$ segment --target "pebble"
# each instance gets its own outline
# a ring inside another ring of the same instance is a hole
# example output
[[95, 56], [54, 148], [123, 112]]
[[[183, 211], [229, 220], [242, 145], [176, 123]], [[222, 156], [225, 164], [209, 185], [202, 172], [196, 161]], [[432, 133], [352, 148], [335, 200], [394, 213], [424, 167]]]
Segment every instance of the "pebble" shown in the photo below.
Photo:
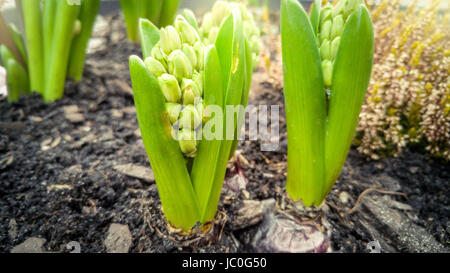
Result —
[[132, 243], [132, 239], [131, 234], [127, 225], [118, 224], [113, 222], [110, 227], [106, 238], [104, 242], [108, 253], [128, 253], [130, 247]]
[[151, 168], [140, 166], [134, 164], [128, 163], [130, 164], [117, 165], [113, 167], [115, 170], [123, 174], [149, 182], [154, 182], [155, 180], [153, 172]]
[[350, 196], [347, 192], [343, 191], [339, 194], [339, 199], [341, 203], [346, 204], [349, 202]]
[[45, 244], [46, 240], [46, 239], [35, 237], [31, 237], [26, 240], [22, 243], [14, 247], [11, 251], [11, 253], [44, 253], [43, 245]]
[[77, 105], [72, 105], [68, 106], [64, 106], [63, 109], [65, 118], [70, 122], [75, 124], [77, 123], [81, 123], [85, 120], [83, 115], [80, 112], [79, 114], [79, 109]]
[[11, 240], [15, 240], [18, 234], [18, 227], [15, 219], [11, 219], [9, 223], [9, 228], [8, 233]]

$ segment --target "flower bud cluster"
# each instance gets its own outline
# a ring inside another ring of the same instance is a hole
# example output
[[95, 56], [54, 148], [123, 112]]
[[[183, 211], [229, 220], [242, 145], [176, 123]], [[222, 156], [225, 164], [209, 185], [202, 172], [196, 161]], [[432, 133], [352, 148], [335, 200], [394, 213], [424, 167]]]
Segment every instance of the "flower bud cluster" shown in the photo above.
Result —
[[151, 56], [146, 58], [144, 62], [149, 70], [158, 80], [160, 87], [165, 98], [168, 115], [183, 154], [188, 157], [194, 157], [197, 150], [197, 141], [196, 132], [202, 124], [203, 108], [202, 98], [203, 94], [204, 53], [205, 47], [197, 32], [187, 21], [184, 17], [180, 15], [176, 19], [173, 25], [170, 25], [160, 30], [160, 40], [153, 48], [151, 52]]
[[320, 13], [320, 21], [318, 37], [318, 42], [320, 46], [320, 54], [322, 61], [322, 67], [324, 82], [327, 87], [330, 87], [332, 82], [333, 68], [335, 58], [339, 47], [341, 36], [344, 30], [345, 23], [350, 16], [363, 2], [363, 0], [339, 0], [335, 6], [333, 6], [329, 3], [323, 7]]
[[253, 68], [256, 68], [259, 58], [259, 54], [261, 50], [260, 37], [260, 31], [256, 24], [252, 15], [247, 9], [245, 5], [241, 3], [236, 3], [224, 1], [216, 1], [211, 11], [204, 15], [200, 29], [201, 35], [205, 44], [211, 44], [215, 42], [221, 25], [233, 11], [233, 9], [238, 9], [242, 16], [243, 20], [244, 34], [247, 40], [251, 50]]

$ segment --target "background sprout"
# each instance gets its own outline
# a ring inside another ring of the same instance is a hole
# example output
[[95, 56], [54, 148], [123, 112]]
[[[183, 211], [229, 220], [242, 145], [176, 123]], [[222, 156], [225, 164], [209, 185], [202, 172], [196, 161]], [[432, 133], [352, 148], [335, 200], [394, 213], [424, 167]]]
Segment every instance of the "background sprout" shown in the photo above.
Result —
[[[338, 177], [347, 156], [356, 127], [360, 111], [370, 79], [374, 46], [373, 30], [369, 12], [360, 0], [339, 0], [335, 6], [327, 5], [321, 9], [321, 0], [315, 1], [309, 18], [300, 4], [294, 0], [283, 0], [281, 6], [281, 25], [282, 51], [284, 67], [284, 86], [288, 133], [288, 172], [286, 190], [294, 200], [301, 199], [306, 206], [320, 205]], [[334, 45], [338, 49], [331, 49]]]
[[164, 27], [170, 24], [172, 24], [177, 10], [181, 1], [182, 0], [120, 0], [120, 4], [123, 12], [129, 40], [136, 42], [139, 42], [139, 18], [144, 18], [150, 20], [156, 27]]
[[[82, 76], [87, 44], [91, 34], [96, 15], [98, 11], [100, 0], [82, 0], [79, 5], [71, 5], [68, 1], [46, 0], [42, 1], [28, 0], [17, 0], [16, 9], [19, 14], [19, 18], [23, 18], [24, 32], [23, 39], [21, 34], [14, 25], [10, 25], [7, 32], [2, 31], [2, 35], [8, 35], [14, 41], [14, 45], [8, 44], [9, 49], [14, 48], [18, 51], [9, 58], [1, 58], [9, 74], [15, 75], [10, 77], [8, 86], [11, 87], [9, 92], [14, 93], [11, 99], [17, 99], [21, 92], [26, 94], [30, 91], [39, 92], [47, 103], [59, 99], [63, 96], [65, 80], [70, 77], [79, 82]], [[14, 84], [18, 79], [22, 79], [21, 84]]]
[[[234, 125], [232, 135], [240, 129], [234, 119], [228, 121], [224, 113], [226, 105], [233, 106], [240, 105], [248, 93], [252, 71], [252, 61], [250, 49], [243, 31], [243, 22], [239, 9], [233, 9], [218, 31], [218, 36], [214, 43], [207, 46], [201, 41], [195, 26], [192, 13], [188, 11], [188, 19], [181, 15], [176, 18], [174, 25], [159, 29], [147, 19], [140, 19], [140, 31], [144, 61], [136, 56], [130, 56], [130, 70], [139, 125], [145, 146], [155, 177], [165, 215], [170, 224], [187, 232], [199, 222], [203, 224], [214, 219], [226, 170], [227, 162], [235, 139], [226, 139], [227, 122]], [[218, 106], [224, 119], [220, 121], [223, 126], [221, 135], [214, 139], [199, 138], [199, 130], [204, 125], [203, 109], [210, 106]]]

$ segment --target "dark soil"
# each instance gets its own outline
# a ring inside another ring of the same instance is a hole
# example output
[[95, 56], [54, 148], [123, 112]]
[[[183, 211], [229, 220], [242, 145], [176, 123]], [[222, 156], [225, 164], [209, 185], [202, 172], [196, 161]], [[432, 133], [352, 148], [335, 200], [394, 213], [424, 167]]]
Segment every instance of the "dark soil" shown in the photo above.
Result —
[[[230, 163], [228, 178], [241, 169], [247, 182], [245, 191], [224, 203], [228, 195], [223, 196], [219, 208], [218, 220], [208, 236], [185, 238], [170, 231], [161, 212], [157, 189], [154, 183], [127, 176], [117, 171], [114, 166], [128, 163], [148, 167], [149, 163], [139, 133], [130, 87], [127, 56], [141, 53], [138, 46], [126, 40], [124, 29], [115, 17], [107, 17], [108, 29], [102, 34], [108, 46], [88, 56], [83, 82], [67, 84], [64, 98], [46, 106], [38, 95], [28, 96], [13, 104], [8, 104], [4, 98], [0, 100], [0, 252], [7, 252], [30, 237], [46, 238], [45, 248], [49, 251], [66, 252], [66, 244], [71, 241], [79, 241], [83, 252], [107, 252], [104, 243], [110, 224], [117, 223], [128, 225], [133, 241], [129, 252], [240, 252], [254, 251], [247, 240], [256, 231], [257, 225], [241, 229], [233, 228], [233, 217], [244, 199], [260, 200], [274, 198], [280, 210], [289, 204], [284, 189], [286, 174], [286, 127], [284, 115], [282, 90], [278, 90], [265, 80], [264, 72], [256, 71], [250, 104], [280, 105], [280, 146], [276, 152], [260, 152], [260, 141], [243, 141], [237, 149], [242, 156], [237, 164]], [[366, 244], [374, 239], [372, 234], [362, 222], [365, 208], [359, 204], [354, 213], [348, 213], [364, 190], [374, 188], [404, 193], [407, 197], [389, 194], [390, 198], [413, 208], [406, 214], [417, 225], [423, 228], [445, 247], [450, 248], [450, 214], [449, 197], [450, 169], [448, 163], [435, 161], [417, 153], [407, 152], [400, 158], [388, 158], [377, 161], [368, 161], [352, 148], [340, 178], [325, 202], [322, 215], [331, 225], [331, 248], [338, 252], [366, 252]], [[76, 105], [83, 119], [72, 123], [65, 117], [64, 106]], [[406, 251], [394, 241], [389, 242], [393, 251]], [[388, 232], [381, 226], [377, 226], [378, 232]], [[16, 224], [16, 232], [12, 231], [12, 219]], [[385, 195], [380, 192], [372, 192], [367, 195]], [[396, 188], [388, 181], [393, 181], [401, 187]], [[342, 197], [342, 191], [348, 194], [348, 200]]]

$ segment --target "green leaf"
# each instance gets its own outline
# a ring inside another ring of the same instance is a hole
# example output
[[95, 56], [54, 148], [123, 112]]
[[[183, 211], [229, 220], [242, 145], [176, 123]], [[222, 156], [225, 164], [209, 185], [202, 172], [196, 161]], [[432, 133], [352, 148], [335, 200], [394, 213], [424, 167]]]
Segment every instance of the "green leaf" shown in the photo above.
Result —
[[[252, 60], [251, 49], [249, 45], [248, 40], [245, 41], [246, 55], [245, 68], [246, 72], [245, 77], [245, 83], [241, 100], [241, 106], [242, 104], [245, 108], [246, 107], [248, 103], [249, 93], [251, 85], [253, 71]], [[230, 152], [229, 158], [231, 158], [234, 154], [239, 142], [239, 138], [241, 131], [242, 126], [245, 120], [245, 112], [241, 114], [240, 114], [238, 118], [236, 137], [236, 138], [233, 142]]]
[[[213, 194], [222, 185], [213, 179], [215, 175], [218, 164], [218, 159], [220, 152], [222, 140], [218, 139], [207, 140], [204, 136], [199, 144], [197, 154], [195, 158], [191, 172], [191, 177], [194, 188], [198, 198], [202, 217], [201, 222], [204, 223], [209, 218], [203, 215], [209, 215], [211, 210], [216, 210], [216, 207], [209, 207], [214, 205], [211, 199], [214, 197]], [[212, 105], [221, 107], [223, 110], [224, 96], [224, 90], [222, 87], [222, 74], [221, 74], [219, 58], [215, 47], [212, 46], [207, 49], [206, 55], [204, 85], [204, 105], [207, 107]]]
[[[228, 56], [232, 56], [233, 50], [232, 43], [234, 27], [233, 24], [233, 16], [230, 15], [222, 24], [215, 43], [218, 53], [221, 67], [223, 83], [224, 89], [227, 90], [230, 77], [231, 65], [233, 59]], [[226, 92], [224, 95], [224, 99], [225, 101]]]
[[45, 81], [44, 100], [47, 102], [52, 102], [57, 99], [59, 99], [63, 96], [68, 67], [71, 44], [72, 44], [74, 24], [78, 17], [80, 9], [80, 5], [69, 5], [66, 1], [62, 1], [57, 4], [54, 31], [52, 37], [52, 45], [51, 54], [49, 58], [45, 75]]
[[329, 107], [329, 115], [328, 117], [325, 156], [326, 164], [326, 189], [324, 193], [326, 195], [329, 191], [338, 177], [345, 162], [355, 131], [358, 121], [359, 116], [371, 75], [374, 47], [374, 35], [370, 15], [366, 7], [360, 6], [350, 17], [347, 22], [341, 40], [334, 66], [334, 70]]
[[13, 40], [19, 51], [21, 55], [23, 61], [26, 65], [27, 59], [27, 53], [26, 53], [24, 41], [22, 36], [19, 32], [17, 28], [14, 24], [10, 24], [9, 26], [9, 30], [13, 39]]
[[127, 30], [127, 34], [129, 39], [136, 42], [138, 38], [138, 22], [139, 18], [138, 13], [138, 1], [140, 0], [120, 0], [121, 9], [122, 9], [124, 16], [126, 26]]
[[281, 31], [284, 77], [284, 88], [287, 120], [288, 142], [288, 174], [286, 187], [289, 194], [295, 200], [301, 198], [306, 207], [312, 204], [319, 205], [322, 195], [324, 180], [324, 146], [326, 111], [326, 105], [325, 90], [322, 78], [321, 62], [314, 31], [306, 13], [302, 6], [295, 0], [282, 0], [281, 9]]
[[313, 4], [313, 7], [310, 16], [310, 20], [315, 34], [317, 34], [319, 30], [320, 20], [320, 13], [322, 0], [315, 0]]
[[168, 25], [173, 23], [175, 15], [180, 3], [180, 0], [164, 0], [158, 24], [160, 27], [164, 27]]
[[45, 71], [47, 71], [50, 60], [52, 50], [53, 34], [55, 28], [55, 24], [56, 10], [58, 4], [57, 0], [43, 0], [42, 25], [43, 34], [42, 32], [43, 41], [44, 59]]
[[99, 9], [100, 4], [100, 0], [83, 0], [80, 13], [79, 18], [81, 22], [82, 26], [81, 32], [74, 38], [71, 48], [70, 58], [69, 65], [68, 76], [73, 78], [77, 82], [81, 80], [83, 73], [84, 63], [86, 55], [86, 50], [88, 43], [89, 39], [91, 36], [97, 13]]
[[22, 6], [25, 30], [25, 37], [28, 55], [28, 67], [30, 79], [31, 90], [43, 94], [44, 90], [45, 77], [44, 70], [44, 56], [41, 20], [40, 1], [32, 0], [22, 0]]
[[200, 216], [200, 212], [197, 200], [185, 162], [177, 141], [172, 138], [171, 133], [171, 126], [165, 106], [165, 99], [157, 80], [147, 69], [143, 61], [138, 56], [130, 56], [130, 71], [134, 94], [134, 99], [137, 112], [137, 116], [145, 148], [153, 170], [164, 212], [169, 222], [173, 225], [187, 231], [196, 224]]
[[140, 37], [143, 54], [144, 59], [150, 56], [153, 48], [158, 42], [160, 38], [160, 34], [159, 30], [152, 22], [147, 19], [145, 19], [141, 18], [139, 22], [140, 28], [139, 26]]
[[164, 0], [158, 1], [146, 1], [140, 0], [141, 4], [143, 2], [147, 2], [147, 8], [146, 6], [147, 12], [147, 16], [145, 17], [140, 16], [142, 17], [140, 18], [147, 18], [156, 25], [159, 26], [159, 23], [162, 10], [164, 4]]
[[191, 10], [187, 9], [184, 9], [181, 14], [192, 27], [199, 33], [201, 33], [200, 32], [197, 21], [194, 14]]
[[8, 60], [6, 65], [7, 75], [8, 100], [10, 102], [17, 101], [22, 93], [27, 94], [29, 93], [29, 81], [27, 72], [25, 70], [15, 59], [12, 58]]
[[16, 58], [12, 52], [4, 45], [0, 45], [0, 57], [4, 66], [6, 67], [10, 59], [12, 59], [16, 60]]

